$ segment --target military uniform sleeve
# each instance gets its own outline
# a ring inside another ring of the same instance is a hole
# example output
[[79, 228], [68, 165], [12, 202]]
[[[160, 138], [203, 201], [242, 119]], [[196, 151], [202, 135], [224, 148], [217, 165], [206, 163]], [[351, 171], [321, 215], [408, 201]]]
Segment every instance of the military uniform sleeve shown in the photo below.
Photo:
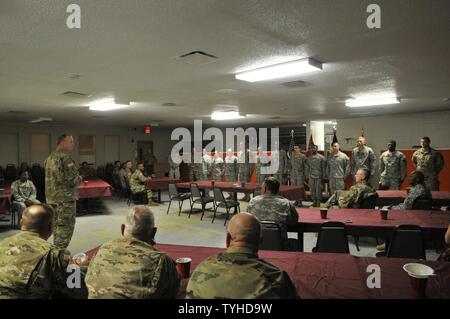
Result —
[[355, 187], [352, 187], [342, 198], [338, 198], [338, 204], [339, 208], [349, 208], [353, 206], [356, 201], [358, 194], [358, 193]]
[[73, 160], [70, 156], [65, 156], [61, 158], [61, 161], [57, 167], [58, 171], [59, 169], [59, 174], [56, 172], [54, 172], [53, 176], [55, 179], [57, 184], [68, 183], [72, 186], [77, 186], [81, 181], [80, 177], [76, 168], [74, 164], [72, 167], [67, 166], [70, 164], [75, 162]]
[[370, 167], [370, 174], [372, 177], [375, 173], [376, 159], [376, 158], [374, 153], [372, 149], [369, 153]]
[[417, 151], [413, 153], [412, 160], [413, 165], [416, 169], [417, 165]]
[[178, 292], [180, 285], [180, 280], [179, 275], [176, 269], [174, 261], [168, 256], [164, 255], [160, 260], [157, 271], [161, 274], [160, 275], [156, 283], [156, 290], [158, 293], [158, 298], [167, 299], [171, 299], [175, 298]]
[[379, 163], [380, 169], [380, 173], [384, 172], [385, 168], [384, 159], [384, 153], [380, 156]]
[[11, 192], [14, 197], [14, 201], [19, 202], [25, 202], [26, 198], [25, 198], [20, 195], [19, 188], [19, 183], [18, 181], [14, 181], [11, 186]]
[[436, 161], [436, 165], [437, 173], [438, 173], [444, 168], [445, 162], [443, 157], [441, 153], [439, 152], [437, 152]]
[[137, 175], [139, 176], [137, 176], [140, 182], [144, 183], [151, 178], [146, 177], [141, 173], [139, 174]]
[[37, 195], [37, 191], [35, 186], [34, 183], [30, 182], [31, 188], [32, 188], [32, 192], [30, 196], [30, 200], [36, 200]]
[[345, 161], [344, 159], [345, 166], [345, 170], [344, 177], [348, 177], [346, 176], [350, 175], [351, 171], [350, 166], [350, 160], [348, 156], [346, 154], [345, 156]]
[[299, 217], [299, 216], [295, 207], [292, 203], [289, 202], [289, 204], [290, 208], [289, 213], [287, 217], [287, 221], [286, 221], [288, 225], [294, 225], [298, 223]]
[[407, 164], [406, 159], [404, 155], [405, 154], [401, 154], [400, 163], [400, 177], [402, 182], [406, 177], [407, 171]]

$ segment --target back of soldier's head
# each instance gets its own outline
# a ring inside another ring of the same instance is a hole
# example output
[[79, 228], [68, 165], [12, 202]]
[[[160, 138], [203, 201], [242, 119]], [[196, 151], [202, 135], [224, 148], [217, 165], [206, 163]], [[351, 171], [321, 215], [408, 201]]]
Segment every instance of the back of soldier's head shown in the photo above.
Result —
[[136, 238], [140, 240], [147, 241], [153, 238], [154, 224], [154, 215], [148, 206], [139, 205], [132, 208], [127, 215], [126, 220], [124, 235], [129, 236]]
[[411, 173], [410, 178], [411, 183], [413, 186], [421, 184], [424, 184], [425, 177], [423, 173], [420, 171], [415, 171]]
[[26, 231], [32, 231], [38, 233], [43, 237], [48, 236], [46, 239], [51, 235], [52, 229], [51, 225], [53, 221], [54, 212], [51, 206], [44, 204], [38, 204], [27, 207], [23, 212], [22, 217], [20, 222], [21, 230]]
[[269, 177], [264, 180], [264, 183], [266, 187], [266, 188], [271, 194], [276, 195], [277, 195], [279, 191], [280, 183], [278, 180], [273, 177]]
[[242, 246], [254, 248], [256, 250], [257, 250], [261, 237], [261, 227], [260, 223], [257, 218], [253, 215], [245, 212], [240, 213], [235, 215], [230, 221], [228, 227], [228, 234], [230, 238], [230, 246]]

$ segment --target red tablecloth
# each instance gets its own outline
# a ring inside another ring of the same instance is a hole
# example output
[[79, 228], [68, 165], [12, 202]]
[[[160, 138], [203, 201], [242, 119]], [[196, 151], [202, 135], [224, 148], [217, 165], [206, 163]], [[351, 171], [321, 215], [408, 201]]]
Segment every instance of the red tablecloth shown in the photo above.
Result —
[[[365, 209], [330, 209], [326, 220], [321, 219], [319, 209], [296, 208], [299, 215], [299, 221], [297, 227], [298, 233], [309, 232], [315, 232], [319, 231], [321, 224], [326, 221], [339, 221], [346, 224], [347, 232], [353, 235], [362, 236], [379, 237], [381, 238], [390, 236], [395, 226], [402, 224], [412, 224], [417, 225], [423, 228], [426, 239], [435, 240], [443, 240], [446, 231], [450, 222], [450, 213], [441, 211], [395, 210], [390, 210], [386, 221], [381, 219], [379, 210]], [[351, 219], [351, 223], [346, 221]], [[296, 227], [290, 227], [291, 230]]]
[[112, 196], [112, 188], [108, 183], [103, 180], [99, 179], [92, 179], [88, 180], [87, 184], [83, 183], [78, 187], [79, 194], [79, 198], [81, 199], [86, 198], [90, 198], [107, 197]]
[[181, 180], [169, 177], [157, 177], [151, 179], [146, 182], [146, 189], [161, 190], [167, 190], [170, 183], [177, 183]]
[[[307, 299], [314, 298], [347, 298], [351, 299], [370, 298], [412, 298], [409, 277], [402, 268], [404, 264], [418, 261], [405, 259], [385, 258], [356, 257], [346, 254], [312, 253], [261, 251], [258, 256], [286, 271], [296, 286], [300, 296]], [[434, 269], [436, 274], [428, 279], [427, 298], [450, 298], [450, 263], [441, 262], [420, 261]], [[156, 248], [167, 253], [174, 259], [181, 257], [188, 257], [192, 259], [191, 272], [202, 261], [208, 257], [224, 250], [219, 248], [196, 247], [190, 246], [167, 245], [159, 244]], [[371, 289], [367, 287], [366, 281], [369, 274], [366, 267], [371, 264], [378, 264], [381, 269], [381, 289]], [[98, 247], [86, 253], [90, 256], [94, 255]]]
[[[406, 191], [402, 190], [385, 190], [383, 191], [377, 191], [379, 197], [377, 201], [377, 205], [380, 206], [395, 205], [403, 202], [407, 195]], [[438, 191], [432, 191], [432, 204], [435, 206], [450, 206], [450, 192]]]
[[[215, 182], [213, 186], [227, 192], [252, 193], [255, 189], [259, 189], [262, 185], [255, 183], [245, 183], [245, 187], [242, 187], [239, 183], [227, 182]], [[296, 186], [280, 185], [279, 195], [283, 196], [290, 200], [303, 200], [305, 197], [305, 192], [303, 186]], [[212, 185], [211, 181], [197, 181], [195, 182], [201, 190], [207, 188], [211, 189]], [[185, 182], [181, 183], [177, 183], [176, 186], [181, 189], [189, 189], [192, 182]]]

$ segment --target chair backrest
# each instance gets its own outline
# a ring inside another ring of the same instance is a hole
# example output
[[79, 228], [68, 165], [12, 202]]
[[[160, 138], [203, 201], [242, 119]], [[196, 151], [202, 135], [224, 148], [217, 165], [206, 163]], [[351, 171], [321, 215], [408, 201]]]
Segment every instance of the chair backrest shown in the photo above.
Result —
[[213, 188], [213, 193], [214, 201], [216, 205], [219, 203], [226, 203], [222, 190], [218, 188]]
[[170, 183], [168, 186], [169, 196], [171, 199], [174, 197], [178, 196], [178, 190], [175, 184], [174, 183]]
[[344, 224], [340, 222], [330, 221], [322, 224], [318, 237], [315, 252], [341, 253], [349, 253], [349, 249], [347, 236], [346, 229]]
[[364, 209], [373, 209], [376, 207], [376, 203], [378, 196], [379, 195], [375, 194], [364, 199], [359, 206], [359, 208]]
[[191, 183], [190, 186], [191, 198], [195, 199], [196, 198], [201, 198], [202, 196], [197, 184], [193, 183]]
[[105, 167], [105, 173], [107, 176], [112, 175], [112, 173], [114, 169], [114, 167], [112, 163], [107, 163]]
[[262, 242], [260, 244], [259, 249], [264, 250], [274, 250], [279, 251], [283, 250], [282, 230], [278, 224], [272, 221], [261, 221]]
[[16, 178], [17, 176], [17, 170], [14, 164], [7, 164], [5, 171], [5, 179], [11, 180]]
[[426, 198], [417, 198], [414, 202], [412, 208], [414, 210], [432, 210], [432, 199]]
[[394, 230], [389, 247], [388, 246], [387, 257], [402, 258], [426, 259], [425, 252], [424, 236], [422, 228], [416, 225], [398, 225]]

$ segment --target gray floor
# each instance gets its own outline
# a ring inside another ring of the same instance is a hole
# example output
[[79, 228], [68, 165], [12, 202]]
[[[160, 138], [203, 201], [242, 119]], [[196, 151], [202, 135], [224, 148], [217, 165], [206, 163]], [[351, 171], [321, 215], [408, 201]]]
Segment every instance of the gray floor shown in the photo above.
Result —
[[[155, 215], [155, 222], [158, 229], [156, 239], [157, 243], [217, 247], [225, 247], [225, 229], [224, 224], [225, 214], [219, 215], [212, 224], [212, 211], [207, 211], [202, 221], [200, 220], [201, 212], [194, 213], [188, 219], [189, 204], [186, 200], [180, 217], [178, 214], [178, 208], [175, 202], [172, 206], [170, 212], [166, 214], [168, 202], [153, 208]], [[120, 236], [120, 225], [124, 222], [125, 216], [129, 208], [126, 203], [115, 198], [107, 198], [99, 202], [100, 206], [93, 209], [104, 213], [93, 213], [77, 217], [75, 232], [70, 245], [68, 248], [73, 254], [86, 251], [107, 241]], [[375, 256], [376, 251], [375, 247], [376, 243], [374, 238], [360, 238], [360, 252], [356, 250], [352, 237], [349, 237], [350, 251], [353, 256]], [[310, 252], [315, 245], [317, 237], [314, 233], [305, 233], [304, 247], [306, 252]], [[7, 223], [1, 222], [0, 227], [0, 240], [14, 234], [18, 230], [10, 230]], [[427, 260], [436, 260], [438, 254], [433, 250], [427, 250]], [[245, 211], [247, 203], [241, 201], [241, 211]], [[162, 199], [167, 201], [167, 195], [163, 194]], [[288, 236], [295, 238], [297, 234], [293, 233]]]

